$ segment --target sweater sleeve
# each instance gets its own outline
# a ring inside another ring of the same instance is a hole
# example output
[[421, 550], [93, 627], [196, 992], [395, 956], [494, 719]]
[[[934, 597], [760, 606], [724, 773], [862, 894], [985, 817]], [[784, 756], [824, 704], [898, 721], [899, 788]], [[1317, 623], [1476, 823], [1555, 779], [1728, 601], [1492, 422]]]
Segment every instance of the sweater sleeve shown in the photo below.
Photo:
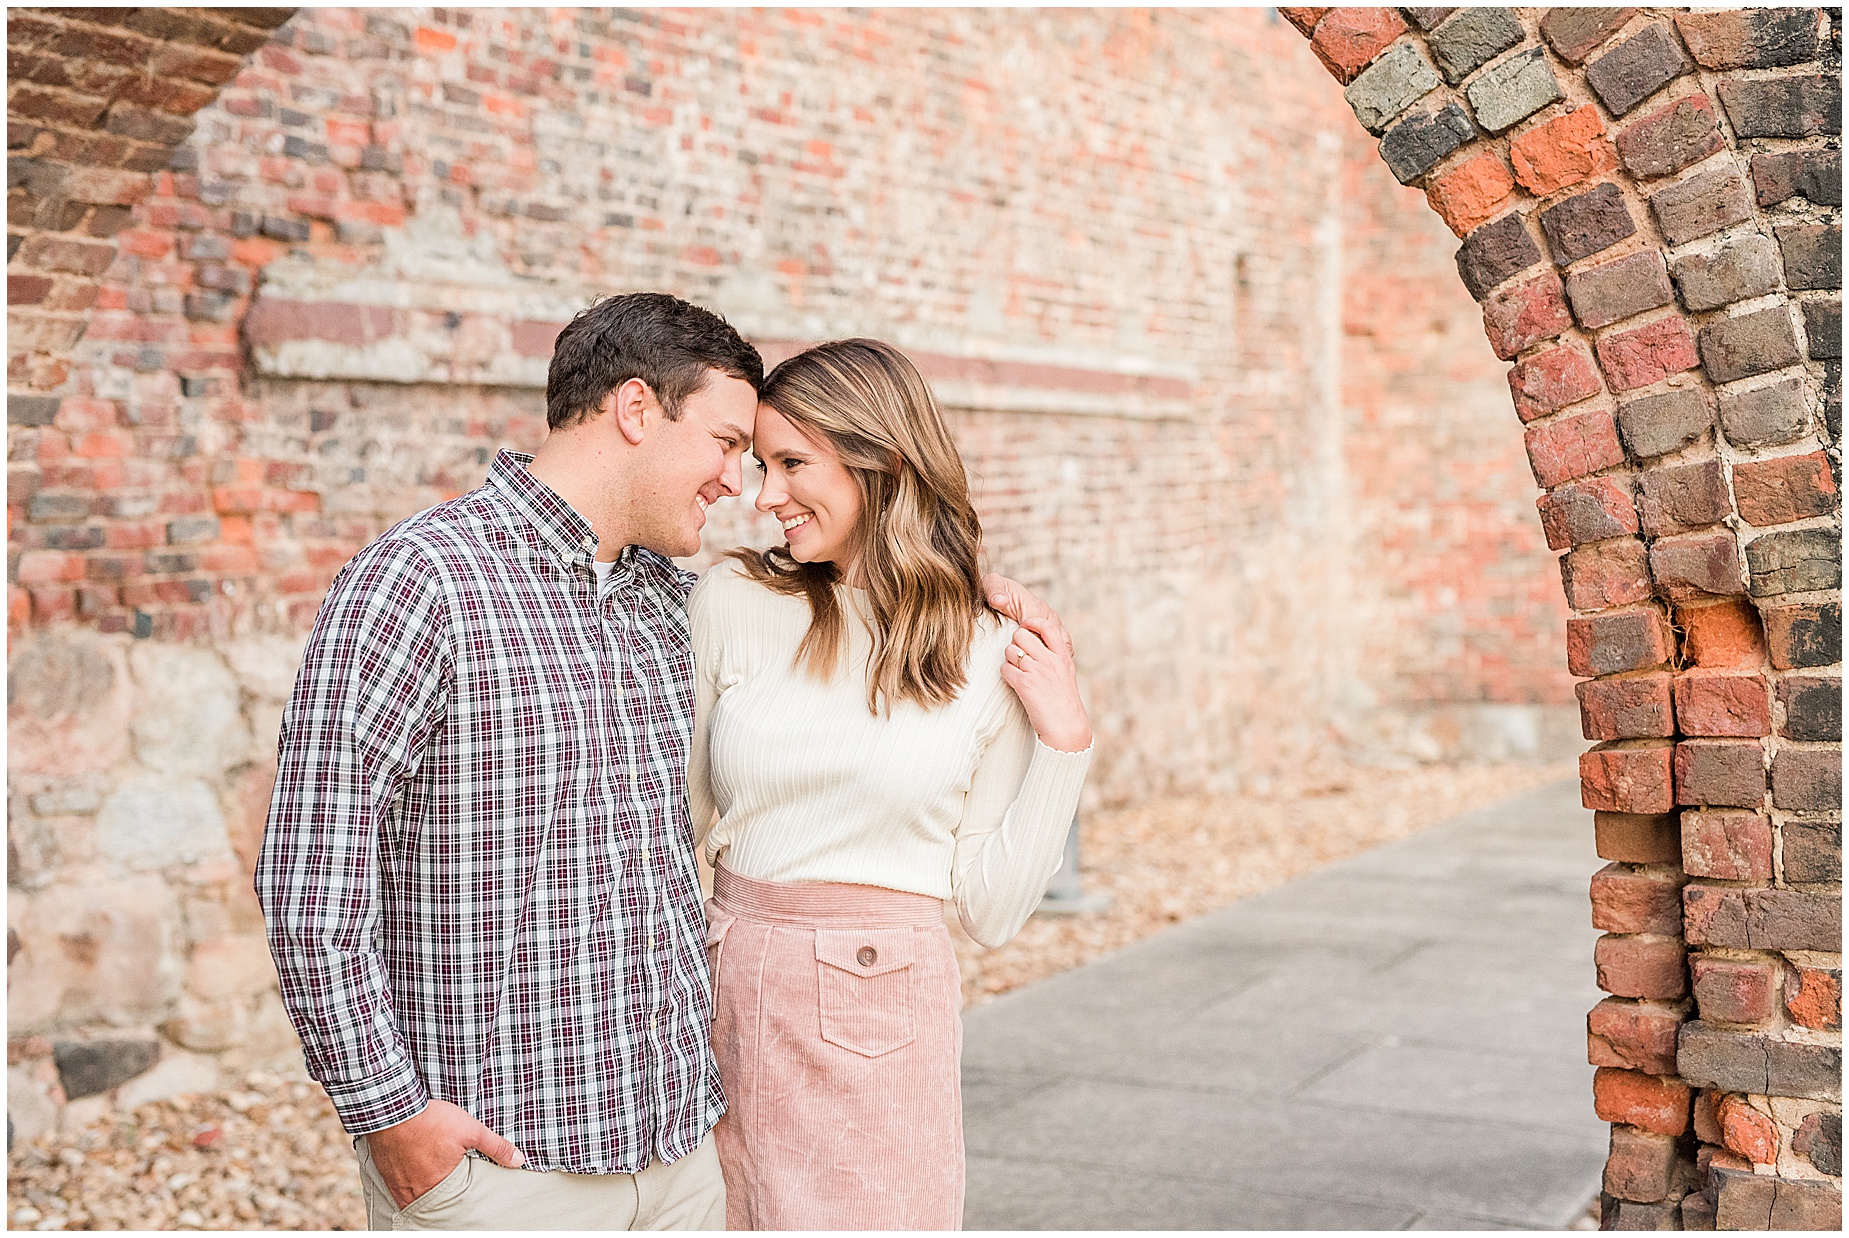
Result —
[[998, 733], [984, 751], [973, 776], [956, 838], [952, 874], [953, 897], [962, 926], [980, 944], [994, 948], [1013, 938], [1037, 906], [1062, 858], [1065, 839], [1076, 810], [1092, 749], [1067, 754], [1040, 743], [1017, 698], [1006, 692], [1006, 717]]
[[710, 570], [689, 596], [688, 608], [695, 672], [695, 723], [689, 750], [687, 777], [687, 790], [690, 819], [696, 847], [703, 847], [714, 826], [717, 809], [711, 782], [710, 737], [712, 712], [718, 698], [718, 680], [722, 641], [718, 631], [714, 592], [714, 574], [724, 569], [723, 563]]

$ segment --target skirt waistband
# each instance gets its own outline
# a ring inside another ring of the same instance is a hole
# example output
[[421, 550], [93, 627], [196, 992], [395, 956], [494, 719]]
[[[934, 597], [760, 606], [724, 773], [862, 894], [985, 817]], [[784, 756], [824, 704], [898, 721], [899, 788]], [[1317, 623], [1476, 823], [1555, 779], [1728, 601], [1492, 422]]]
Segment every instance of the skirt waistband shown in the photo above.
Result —
[[714, 871], [714, 900], [723, 909], [735, 915], [777, 923], [804, 925], [831, 922], [863, 927], [935, 926], [943, 922], [943, 902], [937, 897], [867, 885], [811, 882], [769, 882], [743, 877], [719, 865]]

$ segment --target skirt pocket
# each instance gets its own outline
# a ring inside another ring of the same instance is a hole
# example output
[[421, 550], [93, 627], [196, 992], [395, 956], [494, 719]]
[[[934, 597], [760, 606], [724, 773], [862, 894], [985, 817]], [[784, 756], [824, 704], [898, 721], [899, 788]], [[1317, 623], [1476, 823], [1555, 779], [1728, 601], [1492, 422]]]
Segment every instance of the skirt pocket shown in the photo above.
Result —
[[915, 954], [915, 929], [908, 928], [873, 930], [815, 930], [815, 947], [819, 985], [818, 995], [820, 1034], [825, 1041], [867, 1057], [878, 1057], [910, 1044], [916, 1037], [912, 992]]

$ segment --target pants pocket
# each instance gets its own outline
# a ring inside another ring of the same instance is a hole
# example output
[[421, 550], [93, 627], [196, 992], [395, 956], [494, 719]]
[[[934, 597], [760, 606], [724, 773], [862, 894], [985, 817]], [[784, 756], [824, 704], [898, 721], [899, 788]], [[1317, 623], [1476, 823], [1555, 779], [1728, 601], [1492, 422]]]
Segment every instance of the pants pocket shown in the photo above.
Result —
[[877, 930], [815, 930], [815, 944], [819, 985], [818, 994], [820, 1034], [824, 1040], [863, 1056], [878, 1057], [910, 1044], [916, 1037], [913, 999], [915, 934], [912, 928]]
[[435, 1228], [449, 1228], [440, 1218], [463, 1198], [472, 1182], [474, 1158], [465, 1154], [457, 1165], [437, 1184], [414, 1199], [398, 1212], [394, 1219], [394, 1228], [426, 1228], [436, 1221]]

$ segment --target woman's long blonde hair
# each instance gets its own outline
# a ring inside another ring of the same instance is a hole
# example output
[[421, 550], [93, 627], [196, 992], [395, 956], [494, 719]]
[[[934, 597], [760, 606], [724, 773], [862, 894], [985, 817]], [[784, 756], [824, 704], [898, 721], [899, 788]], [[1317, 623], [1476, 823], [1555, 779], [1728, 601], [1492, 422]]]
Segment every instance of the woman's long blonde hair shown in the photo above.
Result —
[[[777, 365], [766, 379], [759, 398], [812, 438], [832, 447], [859, 486], [862, 504], [856, 539], [859, 573], [868, 595], [873, 623], [867, 690], [869, 710], [877, 715], [899, 699], [929, 707], [950, 702], [966, 681], [964, 667], [977, 619], [988, 609], [979, 578], [980, 523], [970, 502], [964, 466], [927, 384], [902, 352], [877, 340], [849, 339], [820, 344]], [[778, 592], [808, 599], [812, 620], [795, 657], [812, 673], [826, 678], [838, 664], [845, 621], [837, 586], [843, 575], [834, 563], [802, 563], [793, 558], [787, 544], [761, 552], [742, 548], [729, 552], [752, 578]]]

